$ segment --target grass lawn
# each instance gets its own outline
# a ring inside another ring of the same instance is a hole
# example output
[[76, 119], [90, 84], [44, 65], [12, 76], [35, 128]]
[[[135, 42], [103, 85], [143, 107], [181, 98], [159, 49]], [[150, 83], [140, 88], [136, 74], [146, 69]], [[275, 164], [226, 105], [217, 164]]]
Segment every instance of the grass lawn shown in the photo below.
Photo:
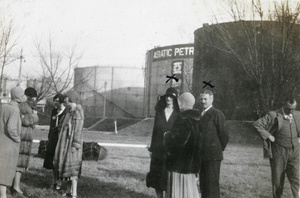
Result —
[[[82, 174], [78, 184], [78, 198], [120, 198], [154, 198], [155, 194], [154, 189], [145, 187], [145, 176], [149, 169], [150, 158], [146, 149], [142, 148], [106, 147], [108, 151], [108, 155], [106, 159], [98, 162], [90, 161], [83, 161]], [[271, 198], [271, 182], [269, 162], [262, 158], [262, 147], [244, 144], [243, 145], [230, 143], [224, 153], [224, 158], [221, 168], [221, 197], [228, 198]], [[61, 193], [55, 192], [49, 188], [52, 181], [52, 172], [42, 168], [43, 159], [32, 157], [30, 164], [30, 169], [22, 175], [22, 189], [31, 193], [33, 198], [54, 198], [61, 197]], [[84, 141], [93, 141], [111, 143], [124, 143], [147, 144], [151, 141], [149, 136], [136, 136], [111, 134], [107, 133], [102, 134], [94, 132], [84, 132]], [[36, 139], [47, 139], [47, 131], [41, 130], [36, 132]], [[292, 197], [288, 183], [286, 183], [285, 189], [283, 197], [288, 198]], [[38, 144], [33, 145], [32, 155], [37, 155]]]

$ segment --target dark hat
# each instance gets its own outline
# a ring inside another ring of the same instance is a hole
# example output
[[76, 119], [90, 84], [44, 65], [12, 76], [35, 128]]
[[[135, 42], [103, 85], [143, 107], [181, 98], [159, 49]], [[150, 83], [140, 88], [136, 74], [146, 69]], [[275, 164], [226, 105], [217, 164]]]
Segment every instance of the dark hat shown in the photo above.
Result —
[[65, 98], [65, 96], [63, 94], [59, 93], [57, 94], [53, 97], [53, 101], [57, 101], [57, 99], [59, 103], [63, 103]]
[[18, 86], [11, 89], [11, 99], [13, 99], [18, 102], [25, 102], [26, 100], [26, 95], [25, 97], [24, 92], [22, 88]]
[[177, 99], [178, 95], [178, 90], [177, 89], [173, 87], [169, 87], [166, 91], [166, 94], [164, 95], [172, 95], [176, 97]]
[[37, 92], [34, 88], [30, 87], [29, 87], [25, 89], [25, 95], [30, 97], [32, 97], [30, 98], [37, 97]]
[[73, 90], [69, 90], [69, 91], [65, 93], [65, 96], [69, 98], [73, 103], [78, 103], [79, 102], [79, 98], [80, 98], [78, 93], [77, 92]]

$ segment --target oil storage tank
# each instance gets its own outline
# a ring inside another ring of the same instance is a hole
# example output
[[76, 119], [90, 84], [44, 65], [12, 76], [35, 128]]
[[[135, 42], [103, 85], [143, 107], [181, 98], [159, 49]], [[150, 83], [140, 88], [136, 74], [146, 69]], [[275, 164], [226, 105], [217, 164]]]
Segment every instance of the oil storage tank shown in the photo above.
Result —
[[[278, 21], [249, 21], [239, 20], [239, 21], [219, 23], [217, 24], [206, 24], [194, 31], [194, 43], [195, 51], [193, 67], [193, 94], [197, 97], [202, 90], [209, 89], [215, 94], [214, 101], [214, 106], [224, 112], [227, 119], [236, 120], [255, 120], [262, 116], [269, 111], [277, 109], [281, 107], [287, 96], [293, 94], [296, 99], [300, 97], [299, 81], [300, 77], [299, 67], [300, 33], [300, 24], [285, 23]], [[206, 86], [205, 82], [210, 82], [211, 86]], [[286, 72], [283, 76], [282, 71]]]
[[86, 114], [91, 117], [143, 117], [143, 105], [144, 83], [144, 72], [143, 68], [114, 66], [91, 66], [89, 67], [81, 67], [75, 68], [74, 83], [74, 89], [81, 95], [81, 102]]
[[155, 114], [154, 108], [157, 101], [158, 95], [163, 95], [168, 87], [175, 87], [181, 92], [187, 91], [191, 91], [192, 85], [193, 60], [194, 54], [194, 44], [189, 43], [187, 44], [182, 44], [159, 47], [149, 50], [146, 54], [145, 78], [144, 109], [144, 117], [153, 117]]

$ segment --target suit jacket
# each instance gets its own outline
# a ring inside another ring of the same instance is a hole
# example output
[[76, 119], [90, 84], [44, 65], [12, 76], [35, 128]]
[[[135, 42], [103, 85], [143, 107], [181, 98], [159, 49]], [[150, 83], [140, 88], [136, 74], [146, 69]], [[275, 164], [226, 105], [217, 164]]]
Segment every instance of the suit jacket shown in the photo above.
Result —
[[228, 133], [225, 129], [225, 117], [223, 113], [219, 110], [213, 107], [211, 107], [201, 118], [199, 122], [199, 129], [202, 135], [202, 150], [201, 155], [202, 161], [219, 160], [223, 160], [223, 151], [224, 151], [229, 139]]
[[[283, 122], [283, 118], [284, 120], [282, 109], [279, 109], [275, 111], [271, 111], [263, 117], [254, 122], [253, 126], [258, 132], [261, 137], [264, 141], [264, 147], [263, 145], [264, 153], [264, 158], [271, 158], [273, 157], [271, 149], [271, 143], [269, 139], [267, 138], [271, 135], [274, 135], [275, 132], [281, 129]], [[300, 112], [298, 111], [294, 111], [293, 114], [294, 120], [295, 120], [298, 137], [300, 137]]]

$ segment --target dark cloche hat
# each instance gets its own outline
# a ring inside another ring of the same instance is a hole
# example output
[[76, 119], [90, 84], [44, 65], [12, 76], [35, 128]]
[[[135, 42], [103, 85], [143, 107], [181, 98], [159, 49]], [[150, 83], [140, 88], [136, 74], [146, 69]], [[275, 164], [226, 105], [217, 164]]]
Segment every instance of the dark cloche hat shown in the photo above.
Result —
[[177, 99], [178, 95], [178, 90], [177, 89], [173, 87], [169, 87], [166, 91], [166, 95], [172, 95], [176, 97]]
[[34, 88], [30, 87], [29, 87], [25, 89], [25, 93], [23, 93], [27, 96], [32, 97], [30, 98], [37, 97], [37, 92]]

